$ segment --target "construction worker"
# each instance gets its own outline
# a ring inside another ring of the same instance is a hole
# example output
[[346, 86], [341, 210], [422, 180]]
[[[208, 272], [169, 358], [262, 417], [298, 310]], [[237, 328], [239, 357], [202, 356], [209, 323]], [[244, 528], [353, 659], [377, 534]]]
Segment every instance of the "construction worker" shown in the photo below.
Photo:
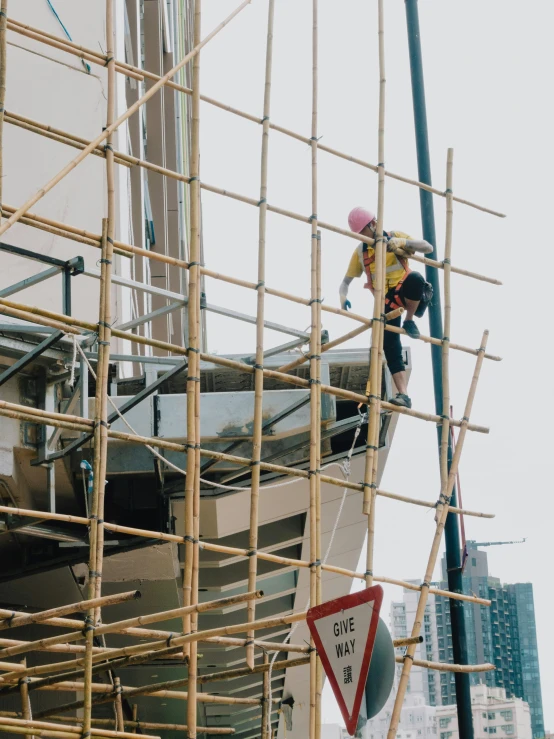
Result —
[[[429, 243], [423, 240], [414, 240], [408, 234], [398, 231], [382, 232], [386, 242], [385, 313], [392, 311], [399, 307], [404, 308], [406, 312], [403, 327], [407, 335], [415, 339], [421, 336], [413, 317], [421, 317], [432, 297], [432, 288], [420, 273], [410, 270], [407, 258], [417, 252], [425, 254], [431, 253], [433, 249]], [[385, 330], [383, 343], [386, 360], [398, 393], [389, 401], [395, 405], [411, 408], [411, 400], [407, 392], [407, 381], [400, 337], [398, 333]], [[346, 310], [351, 309], [351, 303], [347, 298], [349, 286], [353, 279], [366, 274], [367, 280], [365, 287], [374, 292], [373, 282], [375, 273], [375, 248], [364, 243], [360, 243], [354, 252], [339, 290], [341, 307]], [[373, 239], [376, 235], [376, 215], [363, 207], [356, 207], [350, 213], [348, 219], [350, 230]], [[401, 326], [401, 316], [387, 322], [392, 326]]]

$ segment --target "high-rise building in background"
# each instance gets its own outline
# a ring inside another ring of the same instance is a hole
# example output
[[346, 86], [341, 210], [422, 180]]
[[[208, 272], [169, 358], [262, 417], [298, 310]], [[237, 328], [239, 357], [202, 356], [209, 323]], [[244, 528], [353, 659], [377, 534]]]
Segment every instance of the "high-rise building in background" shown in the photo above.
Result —
[[[507, 696], [521, 698], [529, 704], [533, 737], [544, 737], [544, 727], [532, 583], [521, 583], [503, 585], [499, 579], [489, 575], [487, 555], [470, 541], [463, 579], [463, 592], [492, 600], [490, 607], [465, 602], [464, 607], [468, 645], [468, 661], [473, 664], [490, 662], [495, 665], [496, 670], [484, 673], [473, 673], [470, 677], [472, 684], [484, 684], [491, 688], [504, 688]], [[424, 618], [424, 641], [417, 649], [417, 658], [449, 662], [453, 661], [450, 612], [446, 599], [430, 595]], [[410, 692], [423, 694], [430, 705], [455, 704], [455, 682], [453, 673], [438, 673], [413, 666], [410, 680]], [[391, 606], [391, 625], [394, 638], [408, 635], [413, 624], [417, 599], [417, 592], [405, 590], [402, 602], [393, 602]], [[443, 580], [439, 587], [446, 587], [446, 562], [442, 558]]]

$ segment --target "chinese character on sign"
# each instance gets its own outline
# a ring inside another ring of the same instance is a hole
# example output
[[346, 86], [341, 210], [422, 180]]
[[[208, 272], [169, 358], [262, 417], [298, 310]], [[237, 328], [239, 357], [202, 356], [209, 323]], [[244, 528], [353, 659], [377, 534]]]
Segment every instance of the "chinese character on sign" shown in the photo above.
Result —
[[352, 683], [352, 668], [351, 666], [347, 666], [343, 668], [344, 685], [345, 684]]

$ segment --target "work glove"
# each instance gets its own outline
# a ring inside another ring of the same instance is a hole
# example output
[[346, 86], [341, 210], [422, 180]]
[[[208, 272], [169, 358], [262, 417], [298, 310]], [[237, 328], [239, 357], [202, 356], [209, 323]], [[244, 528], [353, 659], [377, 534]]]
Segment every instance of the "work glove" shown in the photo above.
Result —
[[345, 300], [342, 305], [342, 309], [347, 311], [351, 309], [351, 303], [349, 300]]
[[415, 252], [415, 250], [407, 245], [407, 239], [394, 237], [388, 241], [387, 246], [388, 251], [395, 253], [397, 256], [406, 257], [413, 255]]

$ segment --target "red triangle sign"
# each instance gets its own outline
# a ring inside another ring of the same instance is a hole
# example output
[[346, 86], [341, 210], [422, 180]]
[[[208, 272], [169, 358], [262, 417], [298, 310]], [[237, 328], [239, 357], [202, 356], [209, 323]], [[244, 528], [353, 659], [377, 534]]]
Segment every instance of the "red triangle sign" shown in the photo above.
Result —
[[349, 734], [353, 736], [355, 732], [369, 669], [383, 596], [382, 586], [377, 585], [364, 590], [322, 604], [309, 609], [307, 616], [307, 623], [325, 671], [339, 706]]

